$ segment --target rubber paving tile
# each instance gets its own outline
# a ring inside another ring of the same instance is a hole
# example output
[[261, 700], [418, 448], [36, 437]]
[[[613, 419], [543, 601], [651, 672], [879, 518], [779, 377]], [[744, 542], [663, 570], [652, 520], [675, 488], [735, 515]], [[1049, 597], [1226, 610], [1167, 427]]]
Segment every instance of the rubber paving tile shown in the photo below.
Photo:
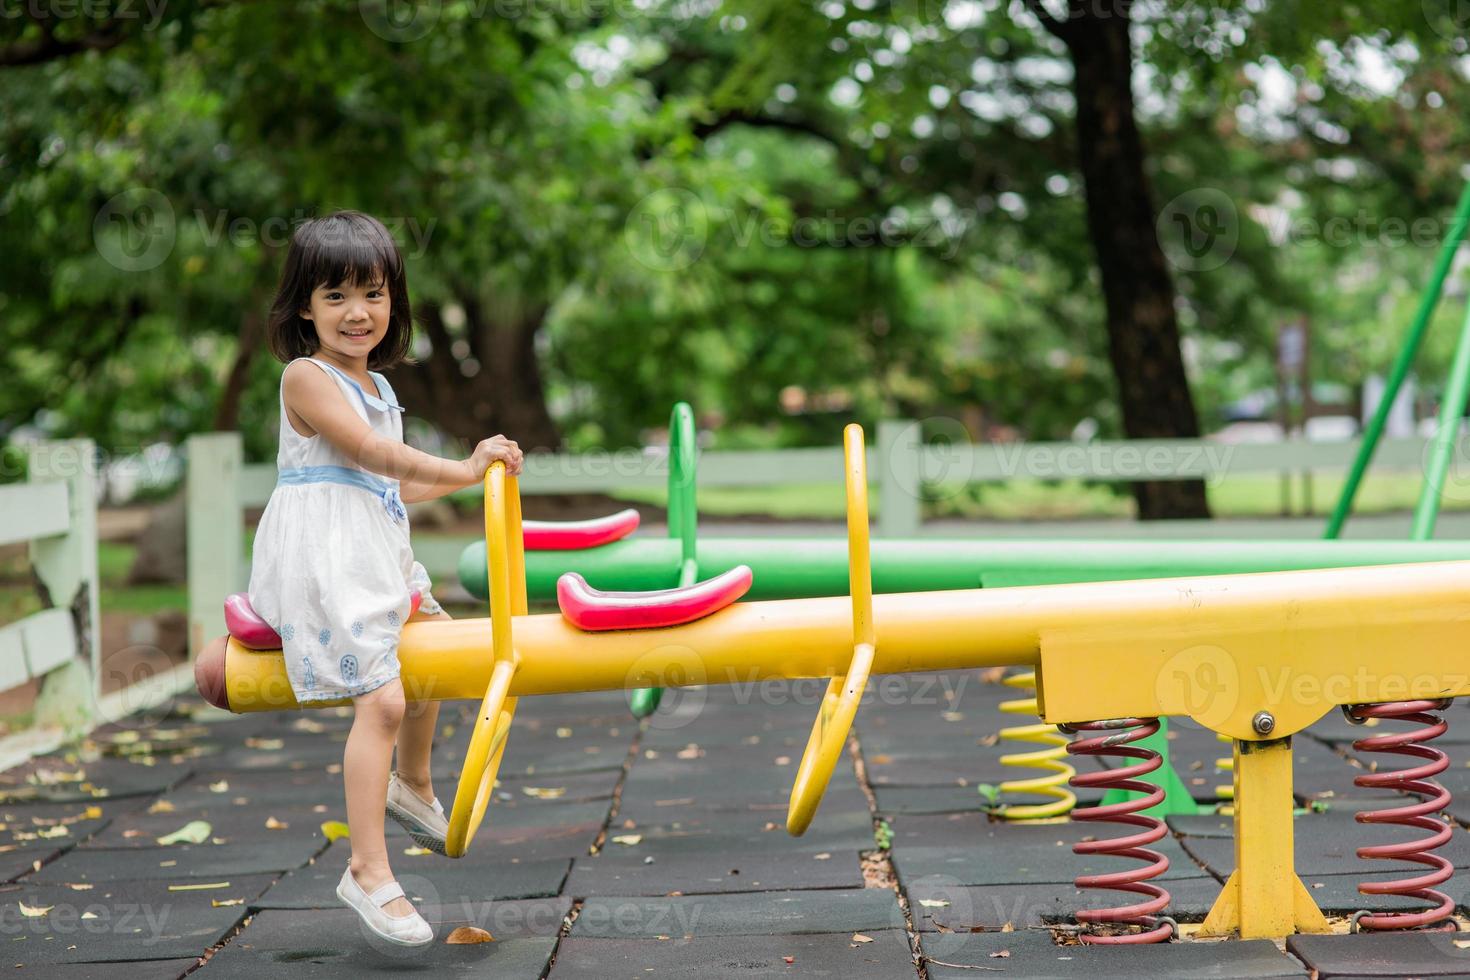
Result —
[[[913, 787], [874, 786], [878, 812], [887, 815], [922, 815], [988, 812], [992, 805], [974, 785], [966, 787], [952, 786]], [[1073, 789], [1079, 805], [1089, 805], [1099, 802], [1103, 794], [1102, 789]], [[1049, 802], [1052, 798], [1028, 794], [1006, 794], [1005, 800], [1013, 805]]]
[[418, 976], [452, 980], [499, 978], [533, 978], [541, 976], [556, 946], [555, 938], [517, 939], [469, 945], [450, 945], [437, 941], [418, 949], [406, 949], [379, 942], [376, 946], [357, 934], [322, 936], [296, 949], [258, 950], [243, 944], [232, 943], [215, 954], [199, 971], [190, 975], [215, 980], [258, 980], [262, 977], [284, 976], [310, 978], [314, 980], [360, 980], [364, 977]]
[[[1074, 980], [1136, 980], [1141, 977], [1179, 977], [1228, 979], [1306, 977], [1303, 966], [1281, 952], [1268, 940], [1171, 943], [1143, 946], [1055, 946], [1048, 930], [1024, 930], [1011, 933], [974, 933], [964, 938], [968, 941], [927, 962], [929, 980], [973, 980], [979, 967], [985, 977], [999, 976], [1046, 980]], [[919, 942], [927, 957], [931, 934], [922, 934]]]
[[173, 765], [162, 762], [152, 766], [115, 759], [104, 758], [85, 762], [71, 762], [53, 757], [43, 757], [0, 774], [0, 804], [94, 802], [109, 798], [113, 799], [159, 793], [186, 778], [195, 770], [192, 764]]
[[[964, 936], [972, 930], [1000, 930], [1008, 924], [1017, 929], [1038, 928], [1059, 923], [1072, 924], [1078, 910], [1113, 907], [1133, 901], [1126, 893], [1097, 889], [1078, 890], [1071, 881], [997, 886], [964, 886], [937, 878], [925, 878], [905, 888], [915, 926], [921, 931]], [[1212, 877], [1169, 880], [1163, 883], [1171, 898], [1167, 914], [1182, 922], [1202, 922], [1222, 890], [1221, 882]], [[943, 940], [935, 939], [941, 951], [933, 954], [942, 959]]]
[[776, 937], [754, 940], [748, 937], [711, 937], [667, 940], [567, 938], [558, 950], [556, 963], [548, 977], [554, 980], [644, 980], [649, 977], [681, 977], [715, 980], [730, 978], [788, 976], [842, 978], [849, 980], [895, 980], [917, 977], [906, 935], [901, 931], [887, 930], [865, 933], [870, 942], [854, 943], [850, 933]]
[[[1357, 848], [1369, 845], [1398, 843], [1428, 836], [1425, 830], [1384, 825], [1367, 825], [1356, 823], [1350, 813], [1332, 813], [1299, 817], [1295, 822], [1295, 867], [1300, 874], [1342, 874], [1422, 867], [1404, 862], [1368, 861], [1356, 857]], [[1185, 849], [1219, 876], [1227, 876], [1235, 867], [1234, 839], [1219, 837], [1189, 837], [1184, 840]], [[1470, 833], [1457, 826], [1451, 840], [1433, 852], [1448, 859], [1458, 868], [1470, 867]]]
[[1470, 948], [1461, 948], [1464, 934], [1405, 933], [1397, 934], [1324, 935], [1298, 935], [1287, 938], [1287, 950], [1305, 962], [1321, 979], [1351, 977], [1470, 977]]
[[16, 970], [16, 976], [43, 976], [57, 980], [177, 980], [198, 965], [198, 956], [191, 956], [184, 958], [157, 960], [140, 960], [120, 962], [75, 964], [65, 966], [47, 965], [26, 969], [22, 967]]
[[660, 897], [603, 896], [586, 898], [570, 936], [623, 939], [671, 937], [736, 936], [764, 937], [833, 932], [871, 934], [873, 930], [902, 929], [906, 926], [894, 892], [887, 889], [857, 889], [836, 891], [809, 891]]
[[[102, 884], [81, 892], [61, 885], [39, 885], [7, 890], [0, 897], [0, 935], [6, 942], [5, 950], [14, 963], [36, 964], [157, 959], [196, 956], [234, 930], [247, 913], [248, 901], [269, 885], [269, 876], [252, 876], [207, 883], [211, 888], [170, 891], [170, 881], [133, 881]], [[23, 907], [46, 912], [35, 917], [23, 915]]]
[[[410, 898], [432, 905], [471, 903], [495, 900], [557, 896], [572, 864], [568, 859], [543, 859], [516, 861], [494, 848], [473, 847], [464, 858], [453, 860], [432, 853], [412, 856], [389, 853], [393, 869]], [[255, 908], [272, 909], [334, 908], [341, 906], [334, 892], [350, 857], [350, 848], [339, 840], [311, 865], [287, 874], [253, 904]]]
[[[1024, 838], [1017, 835], [998, 835], [967, 849], [951, 847], [899, 847], [892, 850], [892, 861], [905, 888], [916, 887], [919, 882], [932, 878], [964, 885], [1004, 885], [1040, 882], [1069, 882], [1081, 874], [1107, 873], [1142, 866], [1141, 862], [1108, 855], [1076, 855], [1070, 845], [1078, 836], [1074, 830], [1067, 838], [1052, 835], [1042, 838]], [[1174, 839], [1166, 837], [1150, 847], [1170, 859], [1170, 868], [1160, 877], [1164, 880], [1203, 877], [1208, 873], [1193, 861]], [[1067, 825], [1060, 825], [1053, 830], [1071, 830]]]
[[217, 879], [237, 875], [285, 871], [305, 865], [322, 847], [321, 838], [284, 831], [267, 842], [191, 845], [145, 848], [74, 850], [45, 865], [28, 880], [67, 883], [102, 882], [141, 879]]
[[852, 889], [865, 887], [859, 854], [855, 851], [832, 852], [820, 851], [803, 854], [772, 854], [744, 851], [663, 856], [642, 855], [635, 853], [607, 853], [577, 860], [563, 891], [576, 896], [616, 894], [639, 896], [659, 896], [678, 892], [686, 895], [735, 892], [815, 889]]

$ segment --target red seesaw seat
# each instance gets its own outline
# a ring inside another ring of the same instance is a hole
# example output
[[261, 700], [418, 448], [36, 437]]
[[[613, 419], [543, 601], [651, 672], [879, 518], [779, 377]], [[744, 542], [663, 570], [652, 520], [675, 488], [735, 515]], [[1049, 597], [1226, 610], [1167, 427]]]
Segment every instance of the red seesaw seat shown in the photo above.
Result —
[[[273, 628], [254, 611], [245, 592], [229, 595], [224, 602], [225, 619], [228, 633], [244, 647], [254, 650], [277, 650], [282, 648], [281, 638]], [[417, 612], [421, 603], [421, 594], [418, 589], [410, 592], [411, 606], [409, 616]]]
[[570, 550], [596, 547], [622, 539], [632, 533], [639, 526], [640, 516], [636, 510], [630, 508], [605, 517], [581, 521], [564, 522], [527, 520], [522, 523], [525, 550]]
[[707, 616], [735, 602], [749, 590], [753, 579], [749, 566], [740, 565], [718, 576], [686, 587], [644, 592], [605, 592], [592, 589], [581, 575], [571, 572], [563, 574], [557, 581], [558, 603], [563, 617], [579, 629], [591, 631], [655, 628], [684, 624]]

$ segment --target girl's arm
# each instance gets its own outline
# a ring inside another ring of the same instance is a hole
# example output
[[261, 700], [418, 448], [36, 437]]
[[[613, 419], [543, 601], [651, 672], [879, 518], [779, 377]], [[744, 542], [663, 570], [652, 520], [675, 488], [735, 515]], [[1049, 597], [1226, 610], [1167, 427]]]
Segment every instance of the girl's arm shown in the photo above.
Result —
[[[355, 463], [365, 469], [400, 481], [400, 495], [405, 499], [430, 499], [477, 482], [479, 478], [470, 460], [461, 461], [445, 459], [414, 449], [400, 441], [381, 437], [351, 408], [334, 380], [320, 369], [289, 366], [283, 376], [282, 392], [286, 406], [302, 418], [314, 430]], [[431, 495], [410, 498], [409, 489], [433, 487]]]
[[479, 481], [444, 483], [435, 483], [410, 479], [400, 479], [400, 497], [404, 503], [415, 503], [438, 499], [455, 491], [474, 484]]

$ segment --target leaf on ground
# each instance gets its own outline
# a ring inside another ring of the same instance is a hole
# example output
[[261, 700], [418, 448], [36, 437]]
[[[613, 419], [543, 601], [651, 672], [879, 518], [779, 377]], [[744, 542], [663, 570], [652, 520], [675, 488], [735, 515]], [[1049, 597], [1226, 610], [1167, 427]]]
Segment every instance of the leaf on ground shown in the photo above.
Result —
[[830, 852], [822, 852], [813, 856], [814, 860], [822, 861], [829, 860], [832, 856]]
[[22, 900], [17, 902], [22, 915], [28, 918], [40, 917], [44, 916], [54, 908], [54, 906], [38, 906], [34, 907], [26, 905]]
[[999, 950], [989, 954], [990, 958], [1009, 958], [1011, 954], [1009, 950]]
[[211, 899], [211, 907], [217, 908], [222, 907], [236, 906], [243, 904], [244, 898], [234, 898], [221, 900], [217, 899]]
[[265, 751], [277, 751], [285, 747], [284, 740], [277, 738], [260, 738], [252, 737], [245, 740], [245, 745], [250, 748]]
[[871, 937], [861, 933], [855, 933], [850, 940], [854, 943], [863, 944], [874, 942]]
[[475, 944], [493, 942], [495, 938], [487, 931], [473, 926], [462, 926], [453, 930], [445, 940], [446, 944]]
[[415, 846], [407, 848], [402, 852], [407, 856], [422, 856], [434, 853], [426, 848]]
[[931, 908], [942, 908], [950, 906], [950, 902], [946, 900], [934, 899], [922, 899], [918, 901], [922, 907]]
[[179, 884], [171, 884], [167, 886], [169, 891], [188, 891], [217, 889], [230, 887], [230, 881], [224, 881], [222, 882]]
[[188, 823], [173, 833], [156, 838], [156, 842], [160, 845], [166, 846], [181, 843], [200, 844], [209, 838], [212, 832], [212, 826], [208, 821], [196, 820]]
[[555, 787], [553, 788], [528, 786], [523, 788], [523, 793], [534, 798], [541, 799], [557, 799], [563, 797], [566, 792], [566, 787]]
[[633, 846], [639, 844], [643, 838], [641, 834], [623, 835], [615, 836], [611, 839], [615, 843], [622, 844], [626, 846]]
[[156, 800], [148, 809], [146, 813], [153, 814], [174, 812], [175, 808], [173, 803], [165, 799]]
[[209, 785], [210, 791], [216, 793], [226, 793], [229, 789], [229, 784], [227, 780], [222, 779]]
[[289, 824], [279, 820], [272, 815], [268, 817], [265, 823], [266, 829], [275, 830], [283, 830], [289, 828]]
[[977, 784], [977, 792], [989, 802], [993, 804], [997, 801], [999, 790], [996, 786], [985, 783]]
[[348, 825], [341, 821], [330, 820], [321, 823], [321, 831], [328, 841], [334, 841], [342, 838], [346, 838], [350, 837], [350, 829]]

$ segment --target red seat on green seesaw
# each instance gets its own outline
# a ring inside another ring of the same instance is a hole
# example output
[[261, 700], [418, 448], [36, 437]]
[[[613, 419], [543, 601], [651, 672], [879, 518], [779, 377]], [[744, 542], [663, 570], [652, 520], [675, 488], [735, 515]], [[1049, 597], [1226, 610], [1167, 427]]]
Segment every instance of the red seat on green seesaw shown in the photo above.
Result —
[[[261, 617], [253, 609], [246, 592], [229, 595], [224, 602], [225, 619], [228, 633], [244, 647], [254, 650], [277, 650], [282, 648], [282, 642], [278, 633]], [[421, 603], [421, 594], [418, 589], [410, 592], [410, 617], [416, 613]]]
[[581, 575], [571, 572], [562, 575], [557, 582], [558, 603], [563, 617], [579, 629], [591, 631], [656, 628], [684, 624], [707, 616], [735, 602], [749, 591], [754, 575], [748, 566], [740, 565], [718, 576], [686, 587], [644, 592], [605, 592], [592, 589]]
[[559, 522], [555, 521], [522, 521], [524, 548], [531, 551], [572, 550], [596, 547], [622, 539], [632, 533], [639, 526], [640, 516], [636, 510], [630, 508], [605, 517], [580, 521]]

